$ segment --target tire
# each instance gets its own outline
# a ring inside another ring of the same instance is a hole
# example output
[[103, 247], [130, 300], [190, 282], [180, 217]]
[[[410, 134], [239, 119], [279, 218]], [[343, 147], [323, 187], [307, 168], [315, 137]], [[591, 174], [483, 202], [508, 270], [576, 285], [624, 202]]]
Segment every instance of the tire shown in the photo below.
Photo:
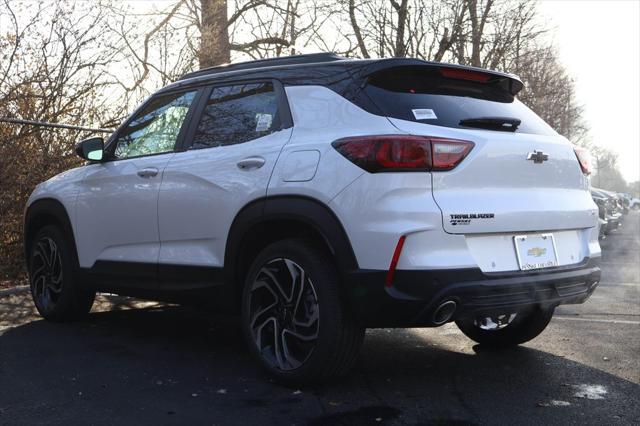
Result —
[[[467, 337], [484, 346], [497, 348], [512, 347], [530, 341], [542, 333], [549, 323], [554, 313], [554, 308], [538, 309], [523, 313], [516, 313], [509, 323], [500, 328], [494, 329], [487, 329], [480, 326], [481, 322], [484, 318], [468, 318], [457, 320], [456, 325]], [[499, 321], [492, 321], [495, 325]]]
[[331, 381], [346, 374], [354, 365], [363, 341], [364, 329], [355, 322], [349, 314], [341, 297], [339, 285], [339, 275], [330, 255], [310, 241], [299, 239], [286, 239], [268, 246], [258, 254], [246, 276], [242, 299], [242, 326], [247, 343], [254, 357], [276, 381], [288, 385], [296, 385]]
[[49, 225], [39, 230], [31, 244], [31, 251], [29, 255], [29, 280], [32, 297], [36, 307], [41, 316], [48, 320], [59, 322], [81, 319], [91, 310], [95, 297], [95, 291], [83, 287], [77, 280], [77, 257], [70, 242], [57, 227]]

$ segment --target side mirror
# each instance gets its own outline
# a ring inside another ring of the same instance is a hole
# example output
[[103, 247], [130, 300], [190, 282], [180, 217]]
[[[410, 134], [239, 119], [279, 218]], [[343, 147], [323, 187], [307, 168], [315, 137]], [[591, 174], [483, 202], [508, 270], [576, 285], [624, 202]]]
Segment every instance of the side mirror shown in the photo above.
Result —
[[93, 161], [100, 161], [103, 159], [104, 151], [104, 142], [102, 137], [96, 137], [83, 140], [77, 143], [75, 147], [75, 151], [77, 155], [86, 160]]

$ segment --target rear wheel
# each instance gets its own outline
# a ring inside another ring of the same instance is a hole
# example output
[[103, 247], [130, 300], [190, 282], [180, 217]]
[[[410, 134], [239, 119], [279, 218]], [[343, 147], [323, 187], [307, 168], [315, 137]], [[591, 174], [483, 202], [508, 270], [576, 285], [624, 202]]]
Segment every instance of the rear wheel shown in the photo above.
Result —
[[456, 324], [461, 331], [469, 338], [482, 345], [492, 347], [508, 347], [518, 345], [531, 340], [539, 335], [547, 327], [554, 313], [554, 308], [538, 309], [527, 312], [505, 314], [486, 317], [486, 316], [456, 320]]
[[242, 306], [244, 334], [254, 356], [273, 377], [282, 382], [292, 384], [325, 381], [346, 374], [356, 361], [365, 331], [350, 316], [344, 306], [339, 290], [339, 277], [331, 258], [326, 252], [309, 241], [290, 238], [273, 244], [263, 250], [254, 261], [246, 278]]
[[75, 275], [77, 263], [71, 245], [58, 228], [51, 226], [44, 226], [36, 235], [31, 245], [31, 250], [29, 258], [29, 275], [31, 294], [38, 312], [47, 320], [60, 321], [77, 319], [87, 314], [90, 310], [94, 302], [95, 292], [81, 286], [77, 281]]

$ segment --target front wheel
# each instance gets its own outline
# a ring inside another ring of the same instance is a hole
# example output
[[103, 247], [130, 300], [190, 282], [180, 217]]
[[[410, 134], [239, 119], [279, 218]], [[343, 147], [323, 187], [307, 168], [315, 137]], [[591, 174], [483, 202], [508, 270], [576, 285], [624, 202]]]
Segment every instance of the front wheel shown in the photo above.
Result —
[[531, 340], [538, 336], [547, 327], [554, 313], [554, 307], [545, 309], [538, 308], [528, 312], [512, 313], [490, 316], [481, 316], [473, 318], [465, 318], [456, 321], [456, 325], [467, 337], [484, 346], [493, 347], [506, 347], [515, 346]]
[[93, 304], [96, 292], [80, 284], [76, 278], [77, 261], [72, 246], [56, 226], [45, 226], [38, 232], [31, 245], [29, 260], [29, 277], [31, 293], [37, 310], [45, 319], [55, 321], [62, 321], [78, 319], [89, 312]]
[[355, 363], [363, 340], [364, 330], [351, 317], [345, 307], [339, 289], [339, 276], [330, 255], [310, 241], [297, 239], [288, 239], [270, 245], [259, 254], [253, 263], [246, 278], [243, 294], [242, 309], [244, 334], [253, 355], [274, 379], [287, 384], [297, 384], [330, 380], [346, 374]]

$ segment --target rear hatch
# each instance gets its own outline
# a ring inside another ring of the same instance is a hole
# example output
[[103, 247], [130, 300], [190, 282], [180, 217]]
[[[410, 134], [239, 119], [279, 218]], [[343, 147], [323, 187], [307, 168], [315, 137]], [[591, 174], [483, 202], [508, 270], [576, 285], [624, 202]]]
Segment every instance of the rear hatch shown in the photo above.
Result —
[[588, 228], [597, 225], [597, 210], [588, 190], [588, 181], [578, 161], [572, 145], [554, 131], [539, 117], [514, 97], [523, 85], [512, 75], [431, 65], [393, 68], [377, 72], [369, 77], [364, 92], [374, 106], [401, 131], [411, 134], [468, 141], [474, 145], [466, 158], [452, 170], [431, 172], [433, 197], [442, 212], [443, 226], [447, 232], [458, 234], [493, 233], [507, 233]]

